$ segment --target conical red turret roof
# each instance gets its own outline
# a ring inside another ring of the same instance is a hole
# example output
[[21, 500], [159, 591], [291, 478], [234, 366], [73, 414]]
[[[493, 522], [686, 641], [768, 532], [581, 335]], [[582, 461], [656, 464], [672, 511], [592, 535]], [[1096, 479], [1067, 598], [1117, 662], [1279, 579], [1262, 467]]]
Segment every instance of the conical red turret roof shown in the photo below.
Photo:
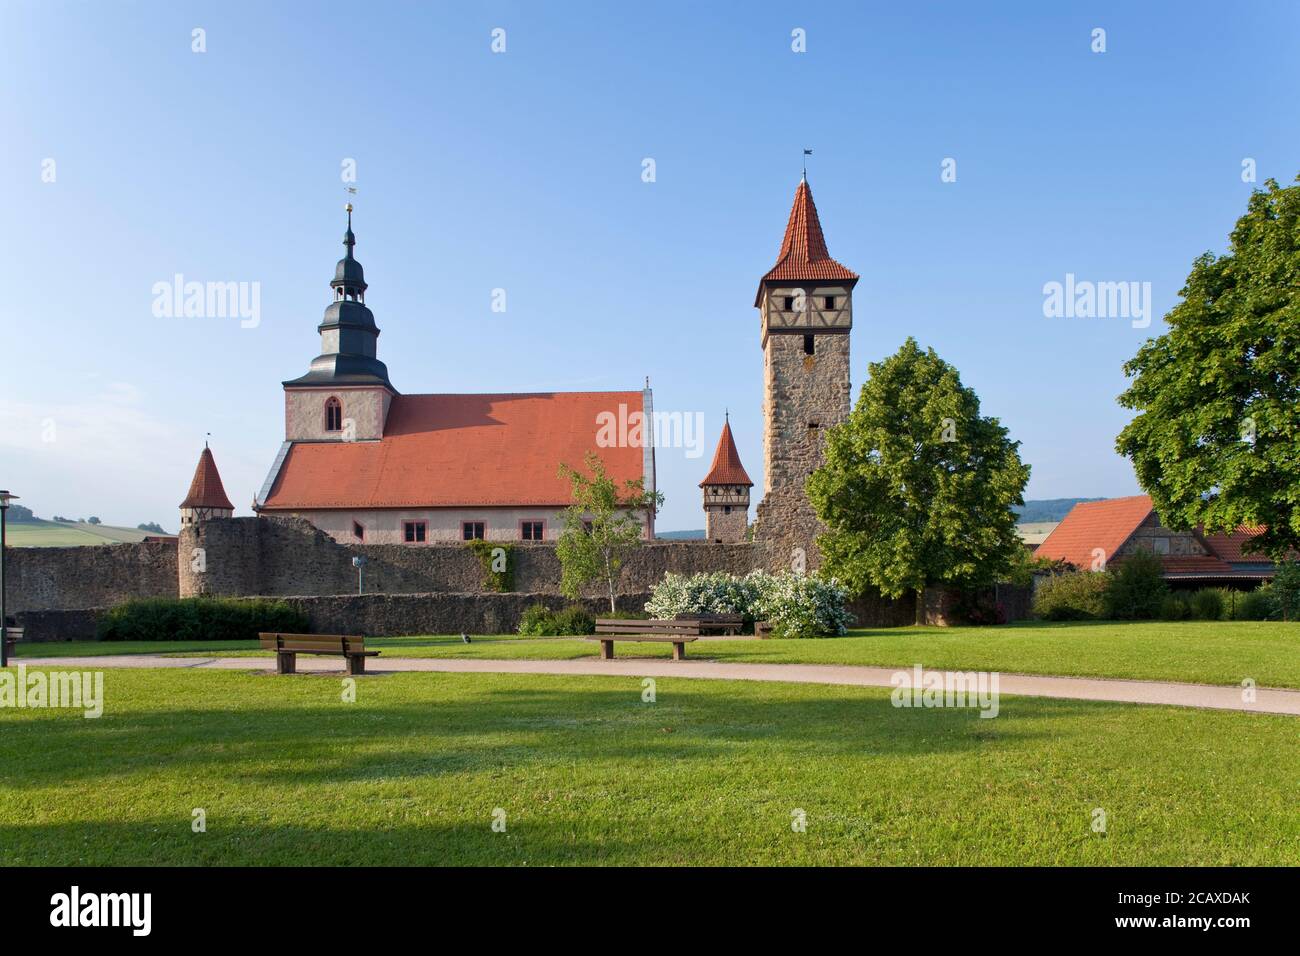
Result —
[[205, 446], [200, 458], [187, 495], [180, 505], [181, 508], [212, 508], [233, 510], [233, 505], [225, 493], [214, 458], [209, 448]]
[[728, 421], [724, 425], [715, 453], [710, 471], [701, 483], [700, 488], [709, 485], [753, 485], [741, 462]]
[[810, 187], [805, 179], [798, 185], [777, 262], [763, 277], [759, 290], [761, 296], [762, 282], [813, 281], [839, 280], [844, 281], [856, 281], [859, 276], [830, 257]]

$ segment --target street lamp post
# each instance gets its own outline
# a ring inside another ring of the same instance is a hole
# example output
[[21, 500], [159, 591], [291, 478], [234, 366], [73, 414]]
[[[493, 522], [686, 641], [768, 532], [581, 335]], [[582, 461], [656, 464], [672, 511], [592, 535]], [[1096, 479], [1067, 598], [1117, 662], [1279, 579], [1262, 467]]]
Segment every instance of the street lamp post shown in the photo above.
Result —
[[352, 565], [358, 569], [358, 595], [363, 594], [363, 570], [367, 562], [366, 556], [354, 556], [352, 560]]
[[11, 501], [19, 497], [11, 494], [6, 490], [0, 490], [0, 667], [8, 667], [8, 654], [7, 623], [5, 599], [5, 542], [7, 510]]

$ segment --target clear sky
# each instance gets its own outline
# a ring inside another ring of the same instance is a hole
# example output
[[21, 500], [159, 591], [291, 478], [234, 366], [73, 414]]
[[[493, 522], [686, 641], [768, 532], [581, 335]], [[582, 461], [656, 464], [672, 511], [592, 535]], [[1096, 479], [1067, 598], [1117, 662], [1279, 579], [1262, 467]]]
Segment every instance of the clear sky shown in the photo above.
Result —
[[[344, 228], [343, 161], [356, 160], [357, 243], [392, 380], [402, 392], [636, 389], [649, 374], [659, 409], [705, 415], [704, 457], [660, 449], [661, 530], [703, 527], [698, 488], [727, 407], [749, 473], [762, 486], [761, 354], [753, 292], [776, 257], [804, 149], [831, 255], [859, 273], [852, 345], [854, 398], [870, 363], [894, 352], [909, 334], [938, 351], [1008, 427], [1033, 471], [1028, 497], [1111, 496], [1138, 492], [1130, 466], [1112, 448], [1128, 414], [1117, 406], [1123, 363], [1161, 324], [1197, 254], [1221, 250], [1253, 187], [1242, 181], [1242, 159], [1286, 184], [1300, 171], [1300, 3], [819, 3], [27, 3], [5, 2], [0, 40], [0, 170], [5, 188], [0, 247], [6, 287], [0, 306], [0, 480], [43, 516], [96, 514], [109, 523], [160, 522], [171, 531], [207, 431], [230, 497], [245, 514], [283, 438], [282, 380], [301, 375], [318, 351], [317, 331]], [[1144, 331], [1125, 319], [1044, 318], [1044, 285], [1070, 274], [1081, 280], [1150, 282], [1156, 319]], [[188, 280], [260, 283], [260, 320], [155, 317], [153, 286], [180, 273]], [[944, 159], [956, 159], [956, 182], [940, 181]], [[493, 28], [505, 29], [505, 53], [491, 52]], [[1093, 53], [1093, 28], [1105, 29], [1106, 52]], [[194, 28], [205, 30], [206, 53], [192, 52]], [[792, 51], [794, 29], [806, 30], [806, 53]], [[506, 289], [506, 312], [491, 311], [496, 288]], [[655, 182], [643, 182], [643, 159], [655, 160]]]

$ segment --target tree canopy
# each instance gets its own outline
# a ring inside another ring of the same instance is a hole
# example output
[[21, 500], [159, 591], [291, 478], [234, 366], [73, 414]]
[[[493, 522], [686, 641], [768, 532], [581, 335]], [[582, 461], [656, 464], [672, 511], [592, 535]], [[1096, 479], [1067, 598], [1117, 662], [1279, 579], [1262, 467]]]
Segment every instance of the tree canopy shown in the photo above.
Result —
[[1202, 523], [1209, 532], [1228, 532], [1240, 526], [1267, 526], [1267, 531], [1253, 539], [1249, 548], [1277, 559], [1300, 546], [1300, 186], [1281, 188], [1272, 179], [1253, 194], [1230, 236], [1230, 251], [1218, 257], [1208, 252], [1196, 259], [1177, 304], [1165, 318], [1169, 331], [1146, 342], [1124, 368], [1132, 381], [1118, 402], [1139, 412], [1117, 438], [1116, 449], [1133, 461], [1139, 483], [1150, 496], [1164, 524], [1185, 531]]
[[1023, 491], [1031, 470], [1019, 459], [1018, 446], [996, 418], [981, 416], [977, 394], [961, 384], [958, 372], [930, 349], [923, 352], [911, 337], [894, 356], [869, 366], [869, 376], [847, 421], [828, 430], [824, 465], [808, 479], [808, 495], [828, 531], [817, 539], [825, 569], [858, 593], [872, 586], [893, 598], [938, 582], [967, 587], [993, 582], [1009, 571], [1021, 545], [1013, 507], [1023, 505]]

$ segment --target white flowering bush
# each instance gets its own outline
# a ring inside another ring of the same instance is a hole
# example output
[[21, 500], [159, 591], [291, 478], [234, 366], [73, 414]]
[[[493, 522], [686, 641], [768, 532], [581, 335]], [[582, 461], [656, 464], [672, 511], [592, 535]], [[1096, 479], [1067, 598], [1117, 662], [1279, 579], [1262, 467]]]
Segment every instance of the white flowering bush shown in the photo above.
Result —
[[774, 574], [764, 571], [754, 571], [741, 578], [721, 572], [709, 572], [692, 575], [668, 574], [652, 588], [645, 610], [652, 618], [670, 619], [682, 614], [741, 613], [750, 621], [762, 620], [771, 623], [775, 637], [800, 638], [843, 635], [854, 620], [846, 609], [847, 593], [834, 579], [800, 575], [787, 571]]

